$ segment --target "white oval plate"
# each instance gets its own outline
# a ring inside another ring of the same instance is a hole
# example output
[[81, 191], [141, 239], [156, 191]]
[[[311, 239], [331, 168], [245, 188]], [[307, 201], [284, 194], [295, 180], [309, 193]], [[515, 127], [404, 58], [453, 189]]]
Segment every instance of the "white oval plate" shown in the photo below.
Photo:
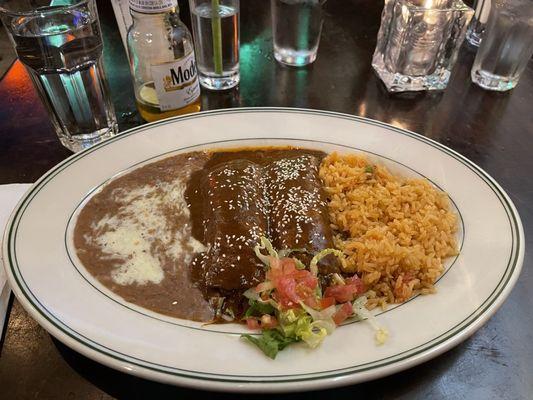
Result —
[[[391, 374], [428, 360], [456, 345], [480, 328], [505, 300], [519, 276], [524, 254], [523, 229], [516, 209], [499, 185], [476, 165], [444, 146], [419, 135], [375, 121], [337, 113], [296, 109], [255, 108], [207, 112], [144, 125], [69, 158], [44, 175], [25, 196], [12, 216], [4, 237], [4, 256], [10, 284], [20, 302], [41, 325], [57, 338], [78, 352], [116, 369], [157, 381], [206, 389], [233, 391], [283, 391], [306, 390], [351, 384]], [[378, 315], [378, 322], [390, 331], [390, 340], [383, 346], [375, 346], [372, 329], [365, 323], [352, 323], [338, 329], [316, 350], [297, 345], [290, 347], [271, 360], [238, 337], [245, 330], [240, 325], [219, 325], [204, 327], [198, 323], [165, 317], [130, 304], [107, 290], [88, 274], [71, 249], [71, 229], [79, 206], [96, 188], [123, 171], [171, 154], [201, 149], [257, 145], [293, 145], [332, 151], [369, 153], [372, 158], [403, 174], [426, 177], [449, 194], [460, 216], [460, 255], [446, 263], [447, 271], [437, 283], [438, 294], [418, 297]]]

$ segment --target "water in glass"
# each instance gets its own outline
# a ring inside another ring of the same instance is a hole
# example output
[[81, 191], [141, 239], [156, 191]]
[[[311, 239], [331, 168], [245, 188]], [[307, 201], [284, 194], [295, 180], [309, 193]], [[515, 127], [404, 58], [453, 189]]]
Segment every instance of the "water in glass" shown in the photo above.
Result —
[[504, 91], [512, 89], [517, 85], [520, 76], [526, 67], [533, 53], [533, 6], [530, 0], [513, 0], [515, 1], [497, 3], [491, 12], [484, 37], [475, 59], [471, 75], [473, 81], [480, 86], [489, 90]]
[[309, 64], [315, 61], [319, 44], [322, 26], [322, 10], [321, 1], [317, 0], [271, 0], [274, 56], [278, 62], [293, 66], [301, 66]]
[[[240, 79], [239, 70], [239, 12], [238, 1], [219, 2], [213, 7], [213, 1], [199, 2], [191, 0], [191, 12], [193, 31], [200, 82], [204, 87], [214, 90], [228, 89], [237, 85]], [[218, 9], [218, 13], [213, 11]]]
[[34, 84], [51, 116], [52, 122], [62, 144], [73, 151], [79, 151], [115, 134], [117, 130], [117, 124], [113, 106], [108, 95], [108, 89], [101, 63], [102, 43], [96, 14], [74, 9], [67, 9], [44, 16], [39, 14], [22, 16], [11, 21], [10, 31], [19, 59], [26, 65]]

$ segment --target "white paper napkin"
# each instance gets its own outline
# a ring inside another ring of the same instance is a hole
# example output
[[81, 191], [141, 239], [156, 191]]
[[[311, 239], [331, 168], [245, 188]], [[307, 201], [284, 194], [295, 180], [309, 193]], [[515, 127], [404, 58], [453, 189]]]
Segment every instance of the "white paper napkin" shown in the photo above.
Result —
[[[11, 184], [7, 185], [0, 185], [0, 232], [3, 234], [8, 218], [16, 205], [22, 196], [28, 189], [32, 185], [28, 184]], [[3, 264], [2, 255], [0, 250], [0, 337], [1, 337], [6, 315], [6, 311], [10, 294], [10, 290], [6, 281], [6, 276]]]

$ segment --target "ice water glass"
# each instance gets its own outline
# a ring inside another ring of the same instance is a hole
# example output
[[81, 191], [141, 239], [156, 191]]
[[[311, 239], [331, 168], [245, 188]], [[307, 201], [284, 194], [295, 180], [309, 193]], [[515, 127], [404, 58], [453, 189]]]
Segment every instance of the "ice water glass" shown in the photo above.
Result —
[[240, 41], [239, 34], [239, 0], [189, 0], [195, 48], [200, 84], [204, 87], [211, 90], [225, 90], [236, 86], [240, 81], [239, 64], [239, 45]]
[[514, 88], [517, 84], [522, 73], [526, 67], [533, 54], [533, 2], [529, 0], [494, 1], [485, 32], [475, 59], [471, 73], [472, 81], [484, 89], [499, 91], [506, 91]]
[[460, 0], [385, 0], [377, 43], [372, 62], [372, 66], [389, 91], [393, 92], [443, 89], [447, 86], [452, 68], [456, 60], [458, 51], [464, 39], [467, 26], [474, 12]]
[[293, 66], [303, 66], [314, 62], [316, 58], [322, 29], [322, 4], [326, 0], [271, 0], [272, 27], [273, 37], [273, 46], [275, 59], [282, 64]]
[[118, 131], [117, 123], [102, 65], [102, 53], [103, 49], [101, 33], [96, 6], [94, 0], [72, 1], [62, 1], [60, 5], [54, 6], [50, 0], [8, 0], [0, 3], [0, 15], [20, 60], [25, 66], [49, 114], [53, 126], [62, 144], [74, 152], [81, 150], [112, 136]]

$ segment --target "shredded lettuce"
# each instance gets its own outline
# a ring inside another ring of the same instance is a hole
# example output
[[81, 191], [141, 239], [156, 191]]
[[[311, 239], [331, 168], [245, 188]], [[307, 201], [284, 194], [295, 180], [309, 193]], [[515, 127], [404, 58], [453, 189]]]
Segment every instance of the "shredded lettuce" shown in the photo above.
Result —
[[279, 314], [279, 318], [278, 318], [281, 326], [285, 326], [286, 327], [294, 323], [300, 318], [303, 316], [306, 316], [304, 310], [294, 309], [288, 309], [290, 310], [280, 312]]
[[247, 289], [243, 294], [243, 296], [249, 299], [256, 300], [260, 299], [260, 294], [264, 292], [268, 292], [272, 290], [274, 287], [273, 283], [269, 281], [266, 281], [261, 283], [257, 286], [252, 288]]
[[319, 299], [323, 297], [321, 285], [317, 285], [316, 289], [315, 290], [316, 297]]
[[259, 293], [265, 292], [274, 289], [274, 285], [273, 282], [269, 281], [265, 281], [256, 286], [255, 291]]
[[279, 257], [282, 258], [287, 257], [293, 253], [298, 252], [305, 253], [309, 252], [306, 249], [302, 248], [296, 248], [294, 249], [283, 249], [279, 251], [278, 252]]
[[307, 326], [305, 331], [300, 332], [300, 336], [303, 341], [311, 348], [315, 348], [320, 345], [325, 338], [328, 334], [328, 328], [320, 321], [311, 323], [308, 328]]
[[323, 310], [319, 311], [312, 308], [308, 306], [304, 303], [300, 302], [301, 307], [312, 317], [313, 321], [325, 321], [332, 320], [332, 317], [336, 310], [336, 309], [335, 305], [331, 305], [331, 306]]
[[226, 321], [230, 322], [234, 320], [235, 320], [235, 315], [232, 309], [228, 308], [225, 311], [224, 309], [224, 313], [222, 313], [220, 317]]
[[[254, 251], [257, 257], [268, 267], [270, 266], [270, 257], [279, 258], [278, 254], [271, 244], [270, 240], [265, 237], [261, 236], [260, 239], [260, 243], [254, 247]], [[264, 255], [261, 250], [267, 250], [268, 255]]]
[[353, 302], [353, 305], [352, 305], [355, 316], [360, 320], [367, 320], [367, 321], [375, 331], [375, 340], [378, 345], [384, 344], [387, 340], [389, 335], [388, 331], [377, 323], [376, 319], [372, 313], [365, 307], [367, 300], [366, 296], [361, 296]]
[[292, 309], [281, 313], [280, 312], [278, 322], [280, 323], [279, 327], [282, 333], [286, 336], [295, 338], [299, 341], [304, 341], [309, 347], [316, 348], [331, 331], [331, 325], [325, 321], [313, 321], [313, 319], [305, 310]]
[[267, 303], [271, 305], [274, 309], [278, 310], [280, 309], [280, 305], [274, 299], [270, 298], [266, 300], [259, 299], [258, 302], [265, 304]]
[[375, 340], [378, 345], [382, 345], [385, 344], [388, 339], [389, 335], [389, 332], [384, 328], [379, 328], [377, 332], [375, 334]]
[[270, 298], [269, 298], [265, 300], [261, 299], [259, 295], [255, 290], [254, 288], [251, 288], [246, 291], [245, 291], [243, 295], [247, 298], [249, 299], [249, 303], [250, 305], [252, 301], [257, 302], [263, 304], [268, 304], [274, 308], [275, 309], [279, 309], [279, 305], [274, 299]]
[[344, 258], [344, 254], [340, 250], [328, 248], [321, 251], [315, 255], [312, 259], [310, 263], [310, 272], [315, 276], [319, 275], [318, 274], [318, 263], [321, 259], [330, 254], [334, 254], [336, 256], [342, 261]]
[[284, 335], [278, 330], [273, 329], [271, 330], [263, 330], [261, 336], [258, 337], [247, 334], [240, 335], [241, 337], [247, 340], [255, 345], [262, 350], [264, 354], [273, 359], [275, 359], [278, 353], [290, 344], [299, 341], [299, 340], [293, 337], [288, 337]]
[[338, 273], [334, 273], [333, 275], [332, 273], [332, 281], [337, 284], [340, 285], [345, 285], [346, 283], [343, 277]]
[[291, 309], [286, 311], [280, 312], [278, 315], [279, 328], [285, 336], [297, 337], [297, 331], [299, 331], [301, 326], [306, 324], [306, 318], [311, 322], [311, 317], [304, 312], [306, 311], [295, 309]]
[[250, 300], [257, 300], [260, 298], [258, 293], [256, 292], [255, 288], [248, 288], [242, 295]]
[[305, 264], [298, 259], [297, 258], [293, 258], [294, 262], [295, 260], [296, 267], [297, 269], [302, 270], [306, 269], [306, 268]]
[[262, 315], [267, 314], [272, 315], [276, 309], [272, 305], [266, 302], [262, 302], [255, 300], [250, 299], [249, 302], [250, 307], [247, 310], [244, 315], [243, 319], [253, 316], [257, 317], [261, 317]]
[[336, 310], [335, 306], [333, 305], [323, 310], [318, 311], [306, 305], [301, 301], [300, 304], [303, 309], [309, 316], [306, 321], [305, 325], [302, 324], [297, 332], [298, 336], [312, 348], [317, 347], [324, 339], [328, 335], [335, 331], [336, 325], [332, 318], [332, 317]]

